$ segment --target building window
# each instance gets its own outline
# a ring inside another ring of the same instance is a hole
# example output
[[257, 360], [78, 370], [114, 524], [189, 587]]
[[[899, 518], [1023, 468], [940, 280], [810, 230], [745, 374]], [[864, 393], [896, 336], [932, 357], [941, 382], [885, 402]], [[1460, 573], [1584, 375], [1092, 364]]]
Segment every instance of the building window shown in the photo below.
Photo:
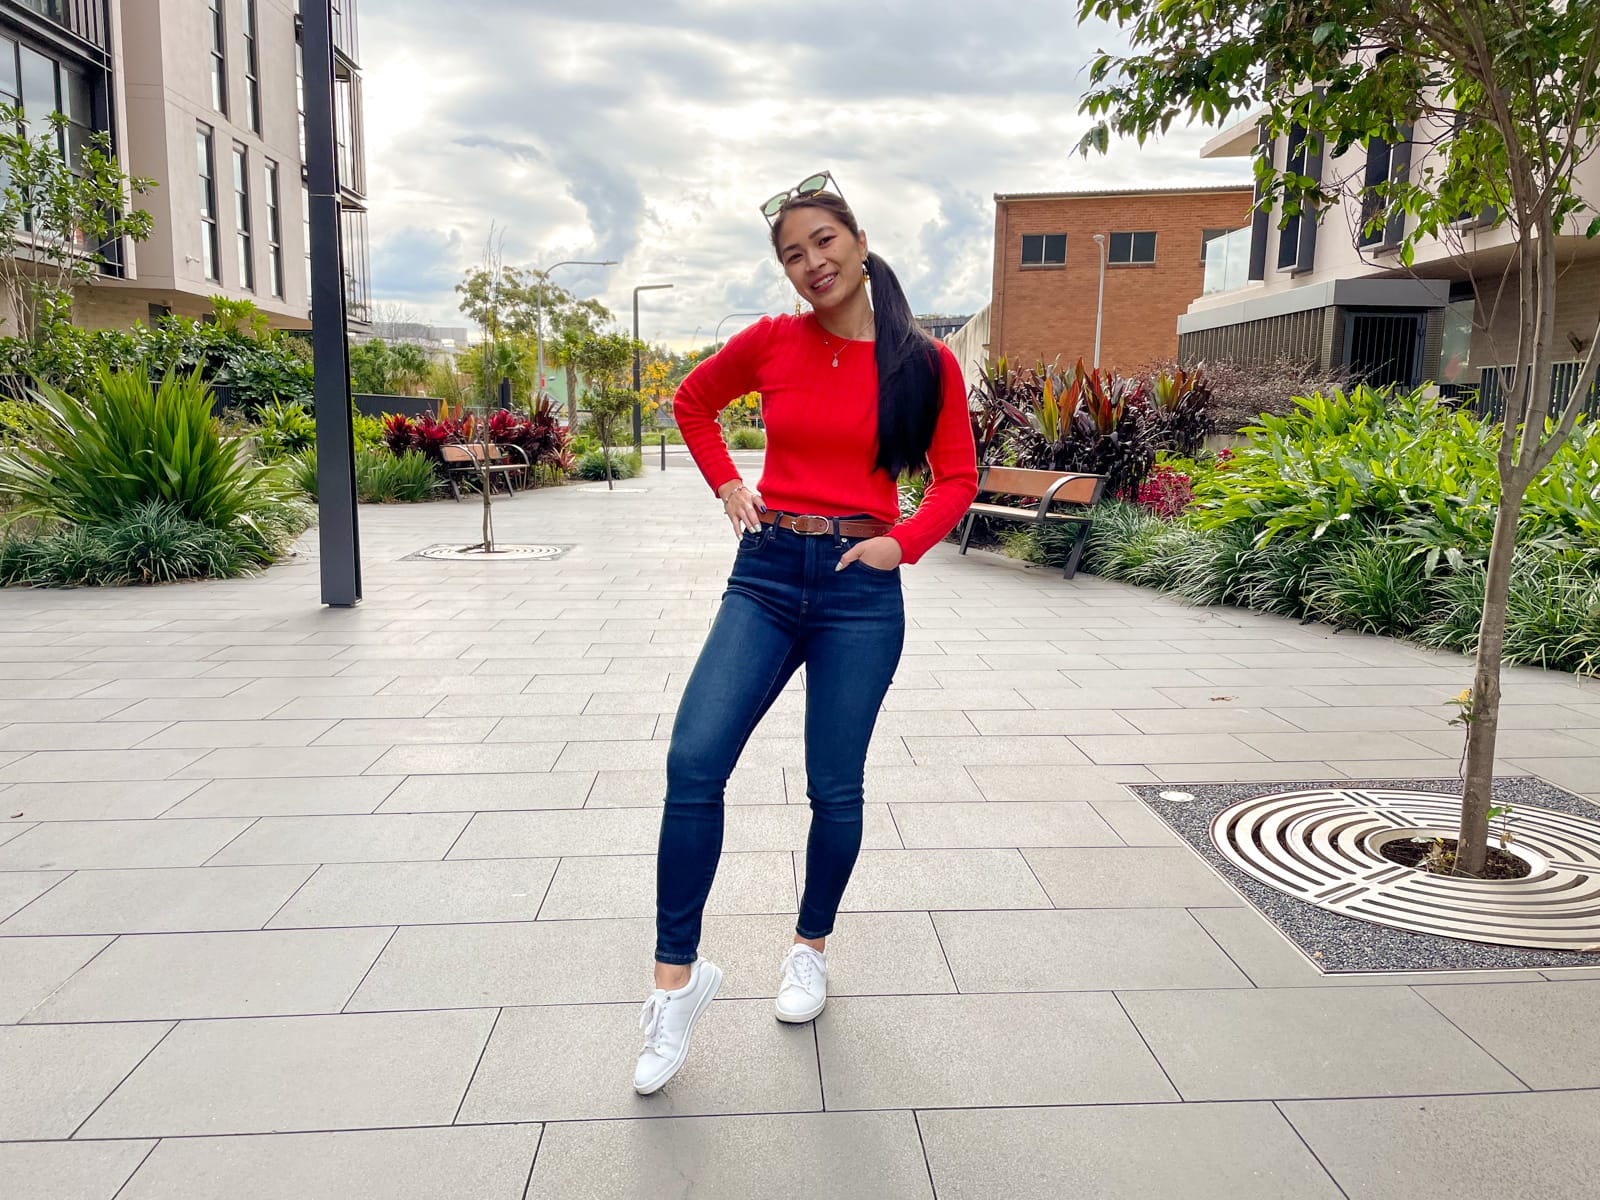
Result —
[[[1294, 269], [1298, 263], [1300, 235], [1302, 216], [1296, 212], [1280, 228], [1278, 262], [1279, 269]], [[1290, 130], [1284, 169], [1291, 174], [1302, 175], [1306, 174], [1307, 156], [1307, 140], [1305, 127], [1296, 124]]]
[[255, 281], [248, 153], [244, 146], [235, 143], [232, 153], [234, 179], [235, 221], [238, 264], [240, 285], [244, 290], [255, 291]]
[[1235, 231], [1228, 228], [1204, 228], [1202, 232], [1200, 248], [1200, 262], [1203, 267], [1206, 261], [1206, 248], [1212, 241], [1225, 236]]
[[307, 142], [305, 68], [304, 50], [303, 45], [297, 42], [295, 47], [296, 87], [300, 160], [304, 164], [307, 160]]
[[1027, 234], [1022, 236], [1021, 266], [1028, 267], [1064, 266], [1066, 261], [1067, 236], [1064, 232], [1057, 234]]
[[1360, 225], [1358, 232], [1358, 244], [1364, 247], [1382, 243], [1385, 238], [1385, 226], [1372, 224], [1385, 208], [1385, 200], [1378, 190], [1392, 178], [1393, 146], [1382, 138], [1373, 137], [1368, 144], [1363, 189], [1361, 194]]
[[359, 209], [346, 209], [341, 212], [343, 250], [344, 286], [347, 318], [354, 322], [365, 323], [369, 320], [370, 300], [369, 258], [367, 213]]
[[305, 291], [308, 307], [312, 299], [311, 213], [308, 187], [303, 181], [301, 189], [302, 209], [302, 224], [304, 251]]
[[266, 159], [265, 172], [266, 233], [269, 262], [269, 287], [271, 296], [282, 299], [284, 295], [284, 281], [282, 239], [282, 219], [280, 203], [280, 181], [278, 163]]
[[197, 149], [201, 234], [201, 261], [204, 278], [220, 282], [220, 250], [217, 213], [216, 171], [213, 130], [208, 126], [200, 125], [197, 130]]
[[215, 110], [225, 116], [228, 112], [228, 104], [226, 70], [226, 51], [225, 34], [221, 0], [208, 0], [209, 9], [208, 20], [210, 31], [211, 77], [212, 104]]
[[258, 25], [256, 0], [241, 0], [241, 20], [245, 51], [244, 62], [246, 117], [250, 130], [259, 135], [262, 131], [259, 76]]
[[1156, 233], [1152, 231], [1140, 232], [1113, 232], [1109, 234], [1108, 262], [1113, 265], [1150, 264], [1156, 261]]

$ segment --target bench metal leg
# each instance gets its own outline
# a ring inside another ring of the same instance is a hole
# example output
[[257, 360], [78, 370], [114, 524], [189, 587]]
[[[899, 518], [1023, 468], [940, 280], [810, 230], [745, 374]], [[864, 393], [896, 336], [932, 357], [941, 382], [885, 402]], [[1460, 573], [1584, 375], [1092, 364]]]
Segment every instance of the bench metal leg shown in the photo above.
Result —
[[975, 514], [968, 514], [963, 522], [959, 553], [965, 555], [976, 519]]
[[1078, 525], [1075, 539], [1064, 568], [1063, 578], [1068, 579], [1074, 578], [1086, 542], [1090, 527], [1087, 523]]

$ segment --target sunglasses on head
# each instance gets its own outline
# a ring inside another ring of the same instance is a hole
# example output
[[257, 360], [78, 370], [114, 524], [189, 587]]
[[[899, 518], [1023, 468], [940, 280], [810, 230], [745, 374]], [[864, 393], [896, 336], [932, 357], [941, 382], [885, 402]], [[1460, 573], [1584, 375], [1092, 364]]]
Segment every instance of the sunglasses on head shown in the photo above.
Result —
[[768, 223], [772, 224], [785, 205], [792, 199], [805, 198], [824, 191], [831, 191], [842, 200], [842, 192], [830, 172], [824, 171], [808, 177], [792, 188], [774, 195], [761, 206], [761, 210]]

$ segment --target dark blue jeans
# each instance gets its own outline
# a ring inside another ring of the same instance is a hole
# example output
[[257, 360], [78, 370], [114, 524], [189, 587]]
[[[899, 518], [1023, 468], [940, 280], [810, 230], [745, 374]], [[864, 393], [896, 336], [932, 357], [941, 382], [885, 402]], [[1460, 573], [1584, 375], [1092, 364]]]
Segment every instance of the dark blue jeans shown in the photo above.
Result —
[[899, 661], [904, 641], [904, 609], [898, 569], [883, 572], [858, 561], [838, 572], [835, 564], [854, 541], [833, 534], [805, 535], [769, 525], [743, 536], [720, 610], [681, 700], [668, 754], [666, 799], [659, 844], [657, 890], [657, 962], [687, 965], [696, 959], [705, 902], [713, 882], [722, 847], [725, 786], [748, 738], [797, 669], [806, 665], [805, 753], [811, 821], [805, 886], [796, 928], [802, 938], [821, 938], [830, 933], [861, 843], [864, 763], [876, 716]]

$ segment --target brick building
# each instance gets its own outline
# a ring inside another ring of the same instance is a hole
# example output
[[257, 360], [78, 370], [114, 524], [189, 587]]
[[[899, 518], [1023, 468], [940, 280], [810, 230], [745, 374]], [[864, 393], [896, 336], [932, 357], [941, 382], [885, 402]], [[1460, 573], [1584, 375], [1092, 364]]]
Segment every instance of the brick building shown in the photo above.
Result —
[[1104, 234], [1106, 255], [1100, 365], [1129, 370], [1178, 354], [1177, 319], [1203, 291], [1205, 242], [1249, 225], [1253, 193], [1249, 184], [1142, 190], [1116, 190], [996, 195], [995, 255], [989, 347], [991, 358], [1004, 353], [1014, 365], [1028, 366], [1039, 360], [1093, 361], [1101, 251], [1093, 235]]

